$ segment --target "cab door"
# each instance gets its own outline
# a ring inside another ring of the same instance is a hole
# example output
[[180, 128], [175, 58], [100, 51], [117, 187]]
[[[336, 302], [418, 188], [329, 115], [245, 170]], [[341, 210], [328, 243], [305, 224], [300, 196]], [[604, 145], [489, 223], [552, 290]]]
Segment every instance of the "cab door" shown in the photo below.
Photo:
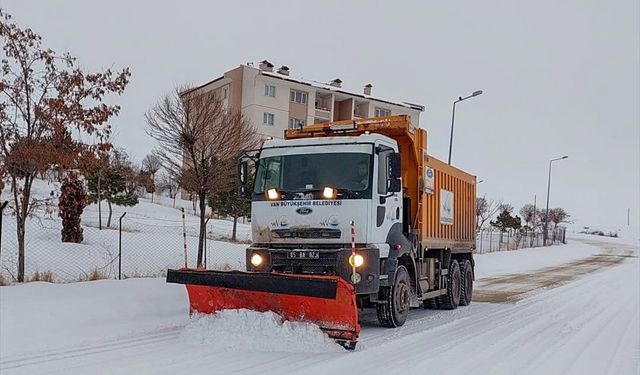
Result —
[[389, 192], [389, 157], [395, 150], [392, 146], [384, 144], [380, 144], [376, 146], [374, 169], [375, 168], [373, 187], [373, 197], [372, 224], [373, 231], [371, 239], [373, 243], [382, 244], [386, 243], [388, 235], [392, 228], [396, 224], [401, 225], [402, 211], [402, 205], [401, 192], [397, 192], [393, 193]]

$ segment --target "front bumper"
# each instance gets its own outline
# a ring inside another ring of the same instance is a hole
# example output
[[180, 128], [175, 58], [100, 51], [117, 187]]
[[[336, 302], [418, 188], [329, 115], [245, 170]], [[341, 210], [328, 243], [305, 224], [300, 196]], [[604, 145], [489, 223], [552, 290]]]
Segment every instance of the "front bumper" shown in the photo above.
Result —
[[[352, 248], [323, 249], [271, 248], [251, 246], [246, 251], [246, 270], [252, 272], [274, 272], [288, 274], [339, 276], [351, 284], [352, 268], [348, 261], [352, 253]], [[354, 285], [356, 294], [366, 294], [377, 293], [380, 285], [379, 277], [380, 273], [380, 264], [379, 249], [372, 247], [358, 247], [355, 252], [365, 257], [364, 265], [356, 268], [356, 272], [360, 275], [360, 281]], [[317, 252], [318, 258], [302, 258], [298, 257], [292, 258], [288, 253], [301, 251], [307, 252], [311, 251]], [[264, 261], [260, 266], [254, 267], [251, 263], [251, 258], [255, 253], [262, 256]]]

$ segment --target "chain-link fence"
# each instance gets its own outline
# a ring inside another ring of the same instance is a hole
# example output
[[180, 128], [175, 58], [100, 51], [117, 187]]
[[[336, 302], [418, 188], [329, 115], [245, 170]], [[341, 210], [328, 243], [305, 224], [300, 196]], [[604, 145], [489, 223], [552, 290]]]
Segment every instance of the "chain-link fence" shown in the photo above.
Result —
[[[61, 222], [56, 215], [34, 215], [26, 221], [25, 252], [25, 279], [61, 282], [70, 282], [103, 278], [153, 277], [164, 276], [168, 268], [178, 268], [186, 266], [195, 267], [197, 262], [199, 223], [198, 217], [186, 213], [184, 222], [181, 210], [171, 209], [169, 214], [155, 216], [141, 212], [128, 212], [123, 216], [125, 210], [119, 207], [112, 215], [111, 225], [107, 227], [107, 214], [103, 212], [101, 230], [97, 212], [90, 211], [81, 216], [84, 240], [79, 244], [61, 242]], [[245, 250], [250, 236], [249, 226], [240, 220], [237, 227], [237, 241], [230, 241], [232, 221], [212, 219], [206, 222], [206, 239], [204, 243], [204, 265], [210, 269], [244, 269]], [[0, 274], [5, 282], [16, 281], [18, 268], [18, 243], [16, 233], [16, 218], [6, 209], [3, 216], [0, 244]]]
[[[511, 229], [503, 231], [493, 228], [488, 229], [483, 229], [478, 231], [476, 237], [476, 254], [482, 254], [492, 252], [514, 250], [524, 248], [530, 248], [544, 246], [544, 232], [537, 230], [531, 230], [523, 229], [515, 230]], [[546, 245], [550, 245], [566, 243], [566, 228], [559, 227], [548, 231], [549, 234]]]
[[[197, 261], [199, 218], [186, 209], [184, 221], [181, 209], [143, 202], [138, 206], [130, 208], [115, 207], [108, 227], [108, 211], [103, 207], [101, 228], [97, 209], [94, 204], [88, 207], [82, 217], [84, 241], [79, 244], [61, 242], [61, 223], [56, 210], [46, 206], [32, 215], [26, 222], [25, 259], [25, 279], [69, 282], [102, 278], [153, 277], [164, 276], [168, 268], [195, 267]], [[208, 269], [244, 269], [246, 247], [250, 239], [250, 227], [240, 219], [237, 228], [237, 241], [229, 241], [233, 223], [228, 220], [211, 219], [207, 221], [203, 262]], [[541, 246], [544, 241], [542, 233], [538, 231], [485, 229], [478, 232], [476, 252], [480, 254], [491, 252]], [[0, 276], [7, 282], [16, 281], [18, 266], [18, 245], [16, 235], [16, 220], [10, 209], [4, 209], [2, 217], [2, 236], [0, 240]], [[558, 228], [549, 232], [548, 244], [562, 243], [565, 239], [565, 228]]]

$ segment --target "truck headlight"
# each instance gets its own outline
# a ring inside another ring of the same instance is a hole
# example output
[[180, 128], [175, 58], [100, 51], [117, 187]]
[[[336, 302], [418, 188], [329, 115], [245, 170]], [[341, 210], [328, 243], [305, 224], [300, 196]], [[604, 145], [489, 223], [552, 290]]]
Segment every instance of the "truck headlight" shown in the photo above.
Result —
[[328, 187], [324, 187], [322, 194], [323, 198], [330, 199], [335, 199], [336, 195], [336, 191], [334, 188]]
[[267, 198], [270, 200], [275, 200], [279, 198], [279, 195], [276, 189], [272, 188], [267, 190]]
[[349, 259], [349, 262], [351, 266], [359, 267], [363, 265], [364, 263], [364, 258], [362, 255], [358, 254], [352, 254]]
[[257, 254], [253, 254], [250, 259], [251, 264], [255, 267], [257, 267], [263, 263], [263, 258], [261, 255]]

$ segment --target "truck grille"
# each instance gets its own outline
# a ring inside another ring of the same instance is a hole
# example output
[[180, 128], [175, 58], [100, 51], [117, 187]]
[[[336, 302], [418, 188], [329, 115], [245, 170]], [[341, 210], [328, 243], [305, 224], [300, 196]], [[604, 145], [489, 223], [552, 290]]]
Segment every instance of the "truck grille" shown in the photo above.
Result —
[[274, 229], [270, 231], [278, 238], [296, 238], [319, 239], [324, 239], [328, 238], [332, 239], [341, 238], [341, 232], [339, 229], [321, 228], [299, 228], [295, 229]]

